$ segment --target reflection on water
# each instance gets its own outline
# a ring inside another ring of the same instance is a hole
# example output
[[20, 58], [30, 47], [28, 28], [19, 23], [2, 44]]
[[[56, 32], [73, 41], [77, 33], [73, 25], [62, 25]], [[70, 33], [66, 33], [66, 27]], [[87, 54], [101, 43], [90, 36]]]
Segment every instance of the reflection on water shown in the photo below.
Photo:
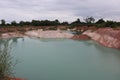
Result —
[[47, 38], [49, 39], [43, 38], [30, 38], [33, 39], [43, 42], [50, 42], [59, 41], [63, 41], [67, 39], [62, 38]]
[[0, 79], [1, 79], [5, 76], [9, 76], [13, 74], [13, 66], [14, 68], [13, 59], [12, 61], [13, 57], [12, 58], [11, 53], [17, 42], [17, 38], [13, 38], [15, 39], [0, 39]]
[[106, 56], [104, 55], [109, 56], [111, 56], [109, 55], [116, 57], [117, 59], [117, 56], [120, 60], [120, 50], [119, 49], [109, 48], [101, 45], [95, 42], [94, 43], [93, 45], [95, 46], [96, 50], [99, 50], [100, 54]]

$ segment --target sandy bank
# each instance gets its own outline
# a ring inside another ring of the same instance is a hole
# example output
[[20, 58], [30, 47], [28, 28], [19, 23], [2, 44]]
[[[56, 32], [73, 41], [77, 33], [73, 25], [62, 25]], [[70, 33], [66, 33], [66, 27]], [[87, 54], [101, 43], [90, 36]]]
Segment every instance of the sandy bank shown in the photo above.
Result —
[[18, 32], [9, 32], [7, 33], [2, 33], [0, 37], [1, 38], [12, 38], [19, 37], [23, 37], [24, 35]]
[[24, 34], [27, 36], [33, 37], [44, 38], [70, 38], [74, 35], [63, 31], [55, 30], [57, 31], [50, 31], [49, 29], [49, 31], [35, 30], [33, 31], [29, 31]]
[[54, 31], [48, 30], [49, 31], [35, 30], [31, 30], [33, 31], [28, 31], [23, 34], [22, 34], [18, 32], [5, 33], [1, 34], [1, 38], [8, 38], [21, 37], [27, 36], [30, 37], [45, 38], [70, 38], [74, 36], [73, 34], [65, 32], [66, 31], [62, 31], [58, 30]]

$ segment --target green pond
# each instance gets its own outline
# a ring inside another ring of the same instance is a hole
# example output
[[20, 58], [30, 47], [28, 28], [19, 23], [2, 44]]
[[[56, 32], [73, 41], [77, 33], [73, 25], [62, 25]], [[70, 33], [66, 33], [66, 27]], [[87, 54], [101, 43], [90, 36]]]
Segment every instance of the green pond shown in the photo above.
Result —
[[12, 55], [16, 61], [17, 60], [19, 61], [15, 67], [14, 73], [15, 71], [15, 76], [18, 77], [24, 78], [27, 80], [120, 80], [120, 50], [108, 48], [102, 46], [95, 42], [90, 40], [88, 41], [80, 41], [68, 39], [44, 39], [30, 38], [24, 37], [26, 38], [17, 38], [9, 40], [12, 42], [13, 40], [13, 46]]

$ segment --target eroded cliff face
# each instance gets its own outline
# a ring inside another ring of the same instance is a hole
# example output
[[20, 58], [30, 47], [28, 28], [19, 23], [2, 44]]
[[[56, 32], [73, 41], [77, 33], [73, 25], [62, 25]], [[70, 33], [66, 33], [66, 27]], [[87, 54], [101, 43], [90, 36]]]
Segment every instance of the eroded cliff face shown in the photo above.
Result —
[[120, 49], [120, 30], [114, 30], [111, 28], [101, 28], [97, 30], [92, 32], [93, 31], [89, 30], [83, 33], [83, 34], [88, 36], [92, 38], [90, 39], [92, 39], [107, 47], [116, 48]]
[[39, 30], [31, 30], [33, 31], [28, 31], [23, 34], [19, 32], [14, 32], [4, 33], [0, 35], [0, 38], [9, 38], [22, 37], [26, 36], [29, 37], [43, 38], [65, 38], [69, 39], [75, 35], [72, 34], [64, 31], [56, 30], [57, 31], [49, 30], [45, 31]]
[[68, 38], [68, 39], [74, 36], [73, 34], [62, 31], [58, 30], [54, 31], [49, 30], [47, 31], [38, 30], [34, 30], [32, 31], [28, 31], [24, 34], [27, 36], [31, 37], [44, 38]]

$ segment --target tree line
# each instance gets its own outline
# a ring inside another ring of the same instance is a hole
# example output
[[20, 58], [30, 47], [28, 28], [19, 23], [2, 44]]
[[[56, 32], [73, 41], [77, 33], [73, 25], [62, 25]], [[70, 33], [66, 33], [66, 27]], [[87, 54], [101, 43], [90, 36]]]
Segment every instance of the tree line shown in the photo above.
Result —
[[10, 23], [6, 23], [6, 22], [3, 18], [1, 21], [0, 27], [1, 25], [1, 27], [6, 26], [59, 26], [60, 25], [73, 27], [80, 26], [88, 26], [89, 28], [89, 26], [104, 27], [116, 27], [120, 26], [120, 22], [112, 21], [113, 20], [108, 20], [106, 21], [102, 18], [96, 21], [95, 22], [95, 18], [91, 17], [87, 17], [83, 20], [85, 21], [81, 21], [78, 17], [78, 19], [70, 23], [66, 21], [65, 22], [61, 22], [57, 19], [53, 21], [47, 20], [39, 20], [25, 21], [21, 21], [19, 22], [13, 21]]

